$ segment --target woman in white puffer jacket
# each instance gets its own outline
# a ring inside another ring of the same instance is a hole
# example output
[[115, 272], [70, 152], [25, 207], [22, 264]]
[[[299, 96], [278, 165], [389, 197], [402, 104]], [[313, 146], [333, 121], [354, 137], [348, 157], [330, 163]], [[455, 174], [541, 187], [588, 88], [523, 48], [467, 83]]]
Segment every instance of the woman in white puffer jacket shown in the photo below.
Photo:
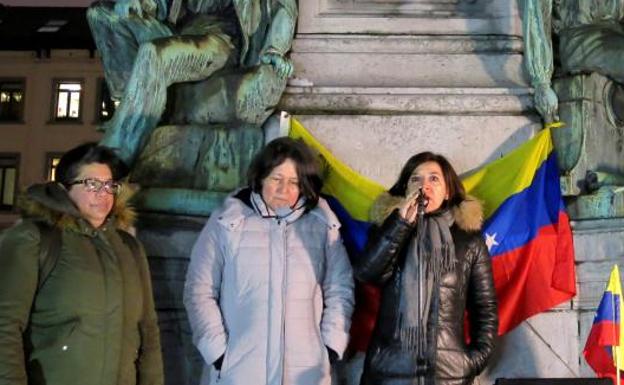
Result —
[[330, 362], [341, 357], [347, 344], [354, 299], [352, 270], [339, 233], [340, 224], [324, 199], [319, 196], [322, 184], [315, 157], [304, 143], [287, 138], [279, 138], [268, 144], [255, 158], [248, 173], [249, 187], [238, 191], [227, 198], [222, 207], [213, 213], [193, 248], [184, 291], [184, 300], [193, 332], [193, 339], [207, 364], [213, 364], [212, 383], [268, 385], [330, 385]]

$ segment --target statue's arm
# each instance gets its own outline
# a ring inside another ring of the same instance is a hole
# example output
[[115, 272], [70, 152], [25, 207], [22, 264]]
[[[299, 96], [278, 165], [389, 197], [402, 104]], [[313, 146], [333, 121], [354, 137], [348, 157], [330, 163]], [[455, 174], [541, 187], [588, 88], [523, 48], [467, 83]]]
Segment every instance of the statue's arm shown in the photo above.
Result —
[[279, 0], [271, 16], [271, 21], [268, 33], [260, 56], [263, 63], [272, 64], [281, 76], [290, 76], [293, 71], [293, 66], [291, 61], [285, 57], [286, 53], [291, 49], [298, 14], [298, 10], [296, 0]]
[[525, 51], [525, 63], [534, 91], [534, 101], [536, 109], [547, 123], [558, 120], [558, 101], [555, 93], [551, 86], [551, 80], [554, 68], [551, 31], [552, 15], [552, 0], [525, 0], [523, 16], [523, 24]]

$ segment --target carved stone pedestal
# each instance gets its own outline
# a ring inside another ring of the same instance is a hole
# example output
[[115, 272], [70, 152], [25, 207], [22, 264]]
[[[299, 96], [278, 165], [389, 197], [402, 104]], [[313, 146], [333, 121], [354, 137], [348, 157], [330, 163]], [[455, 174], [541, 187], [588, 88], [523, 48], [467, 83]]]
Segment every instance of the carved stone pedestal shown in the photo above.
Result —
[[148, 256], [153, 283], [154, 294], [161, 335], [166, 385], [195, 385], [199, 383], [204, 365], [202, 358], [192, 343], [191, 332], [183, 302], [183, 289], [190, 253], [195, 241], [207, 219], [206, 217], [195, 217], [167, 214], [158, 214], [141, 212], [137, 226], [137, 235], [145, 247]]

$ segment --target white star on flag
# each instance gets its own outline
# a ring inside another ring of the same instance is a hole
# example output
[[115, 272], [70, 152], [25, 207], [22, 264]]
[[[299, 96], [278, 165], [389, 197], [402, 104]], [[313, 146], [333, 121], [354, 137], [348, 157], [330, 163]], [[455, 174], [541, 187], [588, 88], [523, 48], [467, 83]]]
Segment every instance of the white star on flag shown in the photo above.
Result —
[[489, 252], [490, 250], [491, 252], [492, 247], [500, 244], [495, 240], [497, 233], [491, 234], [486, 233], [485, 235], [486, 237], [485, 243], [486, 243]]

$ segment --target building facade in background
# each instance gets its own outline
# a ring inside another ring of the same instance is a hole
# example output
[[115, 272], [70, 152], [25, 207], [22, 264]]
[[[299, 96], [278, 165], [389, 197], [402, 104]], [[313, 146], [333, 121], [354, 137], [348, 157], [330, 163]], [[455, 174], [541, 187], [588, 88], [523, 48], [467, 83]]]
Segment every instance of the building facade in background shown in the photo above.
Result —
[[86, 8], [9, 7], [0, 5], [0, 70], [0, 228], [7, 227], [17, 219], [16, 202], [19, 193], [29, 185], [53, 178], [56, 164], [60, 155], [67, 150], [86, 141], [98, 141], [101, 135], [95, 128], [111, 116], [114, 105], [108, 96], [100, 60], [95, 54], [95, 49], [86, 20]]

